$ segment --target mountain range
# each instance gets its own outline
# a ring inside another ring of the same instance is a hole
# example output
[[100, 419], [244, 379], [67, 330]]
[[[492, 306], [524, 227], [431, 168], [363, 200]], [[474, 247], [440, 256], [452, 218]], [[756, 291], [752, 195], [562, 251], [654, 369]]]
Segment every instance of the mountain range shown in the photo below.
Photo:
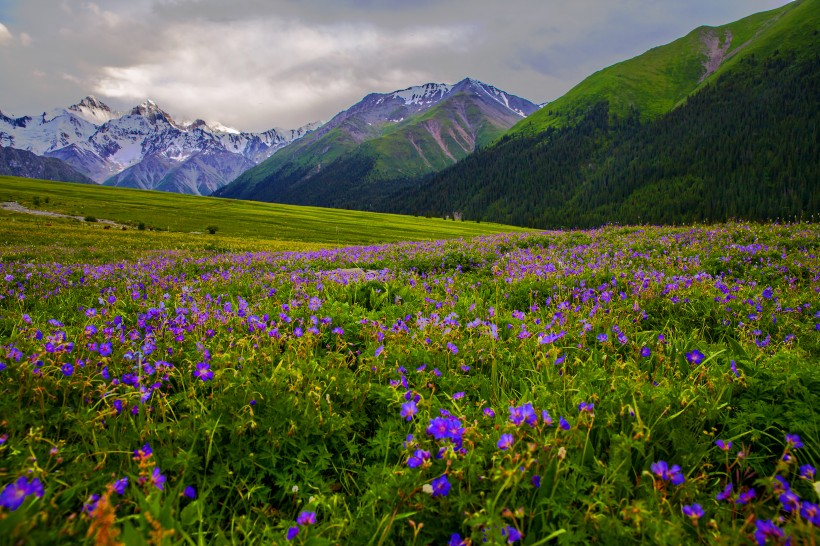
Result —
[[[682, 38], [596, 72], [561, 97], [542, 107], [469, 77], [455, 84], [430, 83], [388, 93], [373, 93], [325, 123], [290, 131], [273, 130], [260, 134], [242, 133], [202, 122], [179, 124], [149, 101], [122, 115], [90, 97], [73, 106], [37, 117], [13, 118], [0, 114], [0, 143], [64, 161], [95, 181], [108, 184], [274, 202], [486, 220], [538, 228], [597, 226], [606, 223], [674, 223], [742, 218], [755, 220], [807, 217], [820, 212], [820, 0], [796, 0], [780, 8], [756, 14], [722, 26], [697, 28]], [[32, 157], [27, 157], [29, 171], [54, 173], [54, 165], [34, 170]]]
[[468, 78], [452, 85], [431, 83], [385, 94], [370, 94], [350, 108], [340, 113], [319, 129], [287, 147], [216, 192], [216, 196], [332, 207], [359, 207], [369, 199], [401, 187], [401, 182], [445, 168], [499, 137], [520, 120], [538, 110], [536, 104], [476, 80]]
[[190, 123], [179, 123], [152, 101], [148, 100], [126, 112], [116, 112], [90, 95], [74, 105], [33, 116], [11, 117], [0, 112], [0, 146], [30, 152], [39, 156], [61, 160], [96, 183], [145, 189], [155, 189], [206, 196], [231, 181], [242, 172], [271, 156], [274, 152], [317, 127], [318, 123], [291, 130], [273, 129], [260, 133], [240, 132], [217, 124], [209, 125], [200, 119]]

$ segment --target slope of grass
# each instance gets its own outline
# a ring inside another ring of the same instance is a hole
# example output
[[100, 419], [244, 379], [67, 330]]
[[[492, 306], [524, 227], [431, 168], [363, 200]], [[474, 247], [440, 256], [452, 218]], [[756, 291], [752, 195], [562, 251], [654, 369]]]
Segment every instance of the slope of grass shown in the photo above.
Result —
[[34, 207], [35, 198], [39, 199], [41, 209], [67, 214], [112, 220], [135, 227], [142, 222], [149, 228], [185, 233], [206, 232], [209, 225], [218, 227], [216, 235], [262, 241], [291, 241], [330, 244], [366, 244], [396, 241], [446, 239], [521, 230], [513, 227], [487, 223], [457, 222], [434, 218], [419, 218], [407, 216], [251, 202], [129, 189], [44, 181], [0, 176], [0, 201], [14, 201], [30, 208]]
[[[671, 110], [688, 96], [730, 69], [742, 58], [755, 52], [768, 53], [779, 47], [800, 48], [810, 38], [818, 39], [808, 29], [818, 27], [818, 2], [814, 0], [799, 0], [775, 10], [755, 14], [735, 22], [717, 27], [701, 27], [670, 43], [650, 50], [636, 57], [616, 64], [594, 73], [564, 95], [514, 126], [507, 134], [537, 134], [551, 127], [574, 125], [594, 105], [602, 101], [609, 102], [611, 116], [623, 117], [633, 109], [638, 111], [642, 120], [651, 120]], [[722, 40], [728, 30], [732, 37], [727, 59], [716, 72], [702, 81], [706, 56], [702, 38], [705, 32], [715, 32]]]

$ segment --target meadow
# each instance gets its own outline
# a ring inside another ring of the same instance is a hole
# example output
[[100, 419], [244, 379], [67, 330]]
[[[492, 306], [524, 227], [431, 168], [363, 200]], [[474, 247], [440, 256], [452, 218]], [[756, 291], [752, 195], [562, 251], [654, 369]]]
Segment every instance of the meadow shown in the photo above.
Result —
[[[0, 303], [0, 542], [14, 544], [544, 544], [815, 544], [820, 517], [816, 468], [820, 458], [820, 227], [811, 223], [656, 227], [610, 227], [585, 231], [510, 233], [427, 241], [327, 247], [328, 229], [289, 248], [287, 240], [254, 236], [240, 220], [213, 235], [191, 234], [213, 210], [177, 233], [111, 229], [4, 213]], [[68, 196], [48, 199], [51, 206], [78, 210]], [[125, 221], [97, 211], [87, 202], [81, 213]], [[350, 238], [385, 235], [359, 228]], [[149, 221], [145, 212], [131, 221]]]

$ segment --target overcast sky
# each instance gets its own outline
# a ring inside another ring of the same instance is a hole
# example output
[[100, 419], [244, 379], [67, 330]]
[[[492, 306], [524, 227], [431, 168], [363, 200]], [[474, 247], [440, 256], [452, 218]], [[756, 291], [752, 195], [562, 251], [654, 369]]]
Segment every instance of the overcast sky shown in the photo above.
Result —
[[294, 128], [312, 121], [327, 120], [371, 92], [386, 92], [428, 82], [454, 83], [468, 76], [539, 103], [557, 98], [594, 71], [680, 37], [700, 25], [718, 25], [788, 3], [782, 0], [199, 0], [0, 0], [0, 110], [8, 114], [34, 114], [75, 103], [90, 93], [117, 109], [128, 109], [149, 97], [178, 119], [216, 121], [243, 130], [263, 130], [273, 127]]

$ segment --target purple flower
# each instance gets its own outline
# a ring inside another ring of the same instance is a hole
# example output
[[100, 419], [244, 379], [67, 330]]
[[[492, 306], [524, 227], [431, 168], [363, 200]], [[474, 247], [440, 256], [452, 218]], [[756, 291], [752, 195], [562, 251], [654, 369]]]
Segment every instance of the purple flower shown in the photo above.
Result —
[[519, 530], [512, 526], [507, 526], [501, 530], [502, 536], [506, 536], [509, 544], [519, 541], [523, 536], [523, 535]]
[[304, 526], [307, 525], [311, 525], [316, 523], [316, 513], [309, 511], [301, 511], [297, 518], [297, 524]]
[[460, 534], [456, 533], [455, 533], [451, 535], [451, 536], [447, 546], [466, 546], [466, 541], [461, 538]]
[[695, 519], [699, 519], [704, 515], [704, 511], [700, 504], [696, 503], [690, 505], [685, 505], [682, 507], [682, 511], [685, 516]]
[[43, 488], [40, 480], [36, 478], [29, 482], [27, 478], [24, 476], [6, 487], [0, 495], [0, 505], [5, 506], [13, 510], [17, 509], [28, 495], [34, 494], [41, 498], [43, 494]]
[[715, 496], [716, 500], [721, 501], [725, 501], [729, 500], [732, 494], [733, 490], [733, 484], [729, 483], [723, 490], [723, 491]]
[[431, 456], [430, 452], [424, 450], [418, 449], [414, 451], [412, 456], [408, 458], [407, 465], [411, 468], [416, 468], [422, 465], [425, 460], [430, 460]]
[[377, 348], [376, 349], [374, 355], [375, 357], [379, 357], [382, 353], [384, 349], [384, 345], [381, 345]]
[[540, 488], [541, 484], [541, 476], [537, 475], [533, 475], [531, 479], [531, 482], [535, 488]]
[[581, 402], [578, 407], [579, 412], [586, 412], [592, 414], [594, 413], [594, 403]]
[[287, 541], [292, 541], [299, 533], [299, 527], [295, 526], [293, 526], [288, 529], [286, 536]]
[[134, 458], [140, 458], [144, 459], [150, 457], [153, 453], [152, 449], [149, 443], [145, 443], [144, 446], [134, 451]]
[[799, 470], [799, 474], [801, 478], [808, 480], [812, 480], [816, 473], [816, 469], [812, 466], [808, 464], [800, 466]]
[[756, 495], [756, 491], [750, 488], [748, 490], [741, 492], [735, 502], [737, 504], [744, 505], [751, 501]]
[[688, 362], [692, 365], [698, 365], [705, 360], [705, 355], [698, 350], [696, 349], [690, 352], [684, 354]]
[[802, 448], [804, 444], [803, 443], [800, 438], [797, 434], [786, 434], [785, 436], [788, 446], [789, 446], [795, 449]]
[[154, 468], [152, 472], [151, 482], [155, 487], [161, 491], [165, 490], [164, 489], [164, 485], [166, 481], [166, 477], [161, 473], [159, 468]]
[[820, 527], [820, 507], [816, 504], [811, 503], [807, 501], [803, 501], [801, 504], [801, 508], [800, 513], [802, 517], [810, 522], [816, 527]]
[[759, 546], [764, 546], [769, 538], [773, 538], [778, 539], [783, 537], [783, 531], [779, 528], [770, 520], [755, 520], [756, 528], [754, 536]]
[[465, 396], [465, 392], [457, 392], [452, 395], [452, 399], [455, 400], [459, 400], [464, 398]]
[[206, 382], [213, 378], [213, 372], [210, 368], [209, 364], [204, 362], [200, 362], [196, 364], [196, 368], [193, 373], [194, 377], [198, 377], [201, 381]]
[[61, 370], [65, 377], [70, 377], [74, 372], [74, 367], [73, 365], [69, 363], [65, 363], [61, 368]]
[[495, 417], [495, 413], [493, 409], [489, 407], [483, 409], [483, 412], [486, 417], [493, 418]]
[[105, 342], [101, 344], [100, 343], [98, 351], [100, 355], [104, 357], [109, 356], [111, 355], [113, 351], [111, 342]]
[[569, 430], [571, 427], [569, 423], [567, 422], [563, 416], [562, 416], [560, 417], [559, 418], [559, 427], [564, 430]]
[[440, 478], [433, 479], [431, 483], [432, 487], [432, 497], [447, 496], [450, 490], [451, 486], [445, 474], [439, 477]]
[[597, 340], [601, 343], [604, 343], [608, 341], [608, 334], [604, 333], [602, 333], [597, 336]]
[[0, 506], [3, 506], [13, 511], [20, 507], [28, 495], [34, 495], [41, 498], [45, 492], [42, 484], [38, 478], [33, 478], [30, 483], [27, 477], [22, 476], [14, 482], [7, 485], [0, 494]]
[[510, 421], [518, 427], [524, 421], [533, 428], [537, 423], [537, 417], [531, 403], [526, 403], [518, 407], [511, 406], [509, 407]]
[[643, 346], [640, 351], [640, 356], [644, 358], [647, 358], [651, 356], [651, 350], [648, 346]]
[[129, 481], [128, 477], [124, 477], [124, 478], [117, 480], [114, 484], [113, 488], [116, 493], [120, 495], [124, 494], [128, 485]]
[[506, 450], [512, 447], [514, 442], [514, 437], [510, 434], [502, 434], [499, 439], [497, 444], [498, 448], [502, 450]]
[[664, 481], [671, 481], [672, 484], [678, 486], [685, 482], [685, 478], [682, 473], [681, 469], [678, 465], [674, 465], [670, 468], [666, 462], [661, 460], [651, 465], [651, 469], [653, 473]]
[[715, 440], [715, 444], [720, 450], [728, 452], [732, 447], [732, 442], [730, 441], [725, 441], [721, 439]]
[[784, 511], [788, 513], [792, 513], [800, 509], [800, 499], [798, 495], [792, 491], [786, 491], [779, 496], [779, 500], [781, 504]]
[[186, 486], [183, 492], [184, 496], [190, 499], [196, 499], [197, 494], [195, 488], [192, 486]]
[[416, 403], [414, 400], [412, 400], [402, 405], [401, 414], [407, 421], [412, 421], [413, 417], [418, 411]]
[[548, 426], [551, 426], [553, 422], [552, 418], [547, 410], [542, 410], [542, 419], [544, 423]]
[[451, 342], [449, 342], [447, 343], [447, 347], [453, 355], [458, 354], [459, 351], [457, 346]]

